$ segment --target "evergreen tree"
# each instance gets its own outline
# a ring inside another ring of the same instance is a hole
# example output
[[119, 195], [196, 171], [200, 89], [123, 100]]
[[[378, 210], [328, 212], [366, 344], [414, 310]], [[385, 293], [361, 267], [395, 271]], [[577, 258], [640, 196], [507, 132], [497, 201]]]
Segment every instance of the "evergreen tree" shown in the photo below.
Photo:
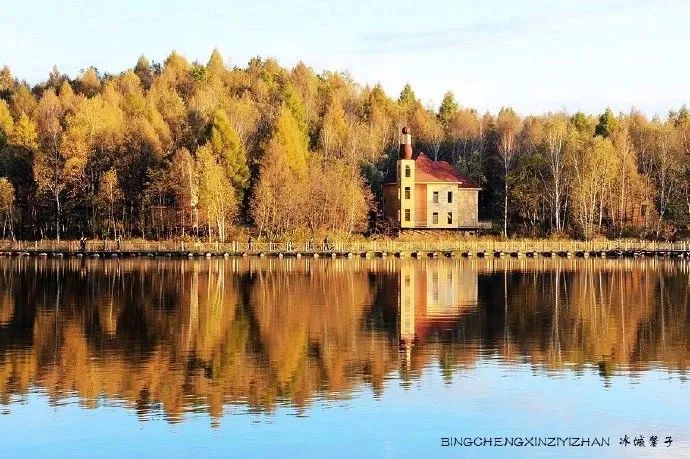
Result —
[[581, 133], [585, 133], [591, 129], [589, 120], [585, 114], [579, 111], [573, 115], [570, 119], [570, 123], [574, 126], [577, 131]]
[[215, 47], [212, 53], [206, 66], [209, 75], [213, 77], [221, 77], [226, 73], [226, 68], [222, 57], [218, 49]]
[[459, 108], [459, 106], [455, 99], [454, 95], [451, 91], [447, 91], [444, 96], [438, 112], [438, 117], [447, 133], [455, 116]]
[[288, 107], [284, 105], [281, 109], [271, 138], [266, 149], [277, 152], [291, 172], [301, 179], [307, 175], [307, 160], [309, 155], [308, 146], [308, 138], [298, 122], [293, 115], [293, 111]]
[[407, 83], [404, 87], [400, 94], [398, 101], [399, 105], [405, 108], [410, 107], [413, 103], [417, 101], [417, 98], [409, 83]]
[[614, 131], [617, 125], [617, 121], [615, 116], [611, 110], [608, 107], [603, 114], [599, 117], [599, 121], [595, 128], [595, 136], [600, 136], [606, 138], [610, 137]]
[[212, 122], [209, 142], [213, 152], [224, 167], [226, 175], [237, 194], [237, 199], [241, 202], [249, 185], [249, 176], [250, 176], [246, 153], [242, 145], [238, 136], [230, 122], [226, 113], [222, 110], [218, 110], [214, 114]]
[[283, 105], [289, 110], [297, 125], [300, 131], [308, 135], [308, 126], [306, 112], [304, 105], [299, 95], [295, 89], [291, 84], [287, 84], [283, 91]]

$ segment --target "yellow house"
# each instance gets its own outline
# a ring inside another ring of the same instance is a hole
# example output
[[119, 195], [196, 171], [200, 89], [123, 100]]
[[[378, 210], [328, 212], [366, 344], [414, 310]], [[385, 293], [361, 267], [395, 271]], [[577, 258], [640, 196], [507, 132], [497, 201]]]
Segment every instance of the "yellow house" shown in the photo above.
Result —
[[405, 126], [402, 130], [400, 145], [400, 156], [396, 164], [395, 176], [391, 175], [383, 186], [384, 216], [396, 222], [400, 229], [449, 229], [474, 231], [482, 227], [478, 219], [478, 194], [481, 189], [468, 178], [463, 176], [448, 163], [444, 161], [433, 161], [423, 153], [413, 153], [410, 131]]

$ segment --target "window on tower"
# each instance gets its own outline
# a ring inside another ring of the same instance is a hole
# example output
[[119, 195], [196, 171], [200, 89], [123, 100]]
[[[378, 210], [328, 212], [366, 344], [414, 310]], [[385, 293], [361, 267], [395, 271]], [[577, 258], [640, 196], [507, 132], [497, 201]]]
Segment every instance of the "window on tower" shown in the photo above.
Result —
[[409, 187], [405, 187], [404, 193], [405, 199], [408, 199], [408, 201], [411, 197], [411, 188]]
[[411, 177], [411, 169], [409, 165], [406, 165], [405, 168], [405, 177], [407, 178]]
[[405, 220], [406, 222], [410, 222], [411, 218], [411, 213], [410, 209], [405, 209]]

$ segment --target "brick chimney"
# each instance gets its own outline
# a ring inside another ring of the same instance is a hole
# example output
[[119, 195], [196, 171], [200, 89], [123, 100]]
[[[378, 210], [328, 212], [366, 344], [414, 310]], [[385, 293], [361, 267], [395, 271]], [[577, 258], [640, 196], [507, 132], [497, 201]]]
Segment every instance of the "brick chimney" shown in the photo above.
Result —
[[412, 147], [411, 142], [411, 135], [409, 130], [406, 126], [402, 128], [402, 133], [400, 137], [400, 146], [399, 155], [401, 160], [411, 160], [413, 155]]

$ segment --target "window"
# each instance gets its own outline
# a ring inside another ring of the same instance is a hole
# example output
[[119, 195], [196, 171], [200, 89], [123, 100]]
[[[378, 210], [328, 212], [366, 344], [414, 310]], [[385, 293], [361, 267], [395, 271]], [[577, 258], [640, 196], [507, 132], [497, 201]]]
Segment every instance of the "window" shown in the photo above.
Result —
[[438, 224], [438, 220], [439, 214], [436, 212], [435, 211], [432, 215], [432, 223], [434, 224]]
[[448, 203], [452, 203], [453, 201], [453, 193], [452, 191], [448, 191], [447, 196], [447, 201]]
[[448, 212], [447, 217], [447, 223], [449, 224], [453, 224], [453, 214], [452, 212]]
[[434, 191], [432, 195], [432, 201], [434, 204], [438, 204], [439, 202], [439, 193], [438, 191]]
[[410, 209], [405, 209], [405, 221], [408, 222], [411, 220], [411, 213]]
[[410, 199], [411, 197], [411, 191], [410, 187], [405, 187], [405, 191], [404, 189], [405, 195], [405, 199]]
[[405, 277], [404, 285], [407, 287], [411, 286], [410, 285], [410, 277], [411, 276], [407, 275]]
[[405, 168], [405, 177], [409, 178], [410, 176], [411, 178], [411, 169], [409, 165], [406, 165]]
[[640, 215], [643, 217], [647, 216], [646, 215], [647, 207], [648, 206], [643, 204], [642, 206], [641, 204]]

